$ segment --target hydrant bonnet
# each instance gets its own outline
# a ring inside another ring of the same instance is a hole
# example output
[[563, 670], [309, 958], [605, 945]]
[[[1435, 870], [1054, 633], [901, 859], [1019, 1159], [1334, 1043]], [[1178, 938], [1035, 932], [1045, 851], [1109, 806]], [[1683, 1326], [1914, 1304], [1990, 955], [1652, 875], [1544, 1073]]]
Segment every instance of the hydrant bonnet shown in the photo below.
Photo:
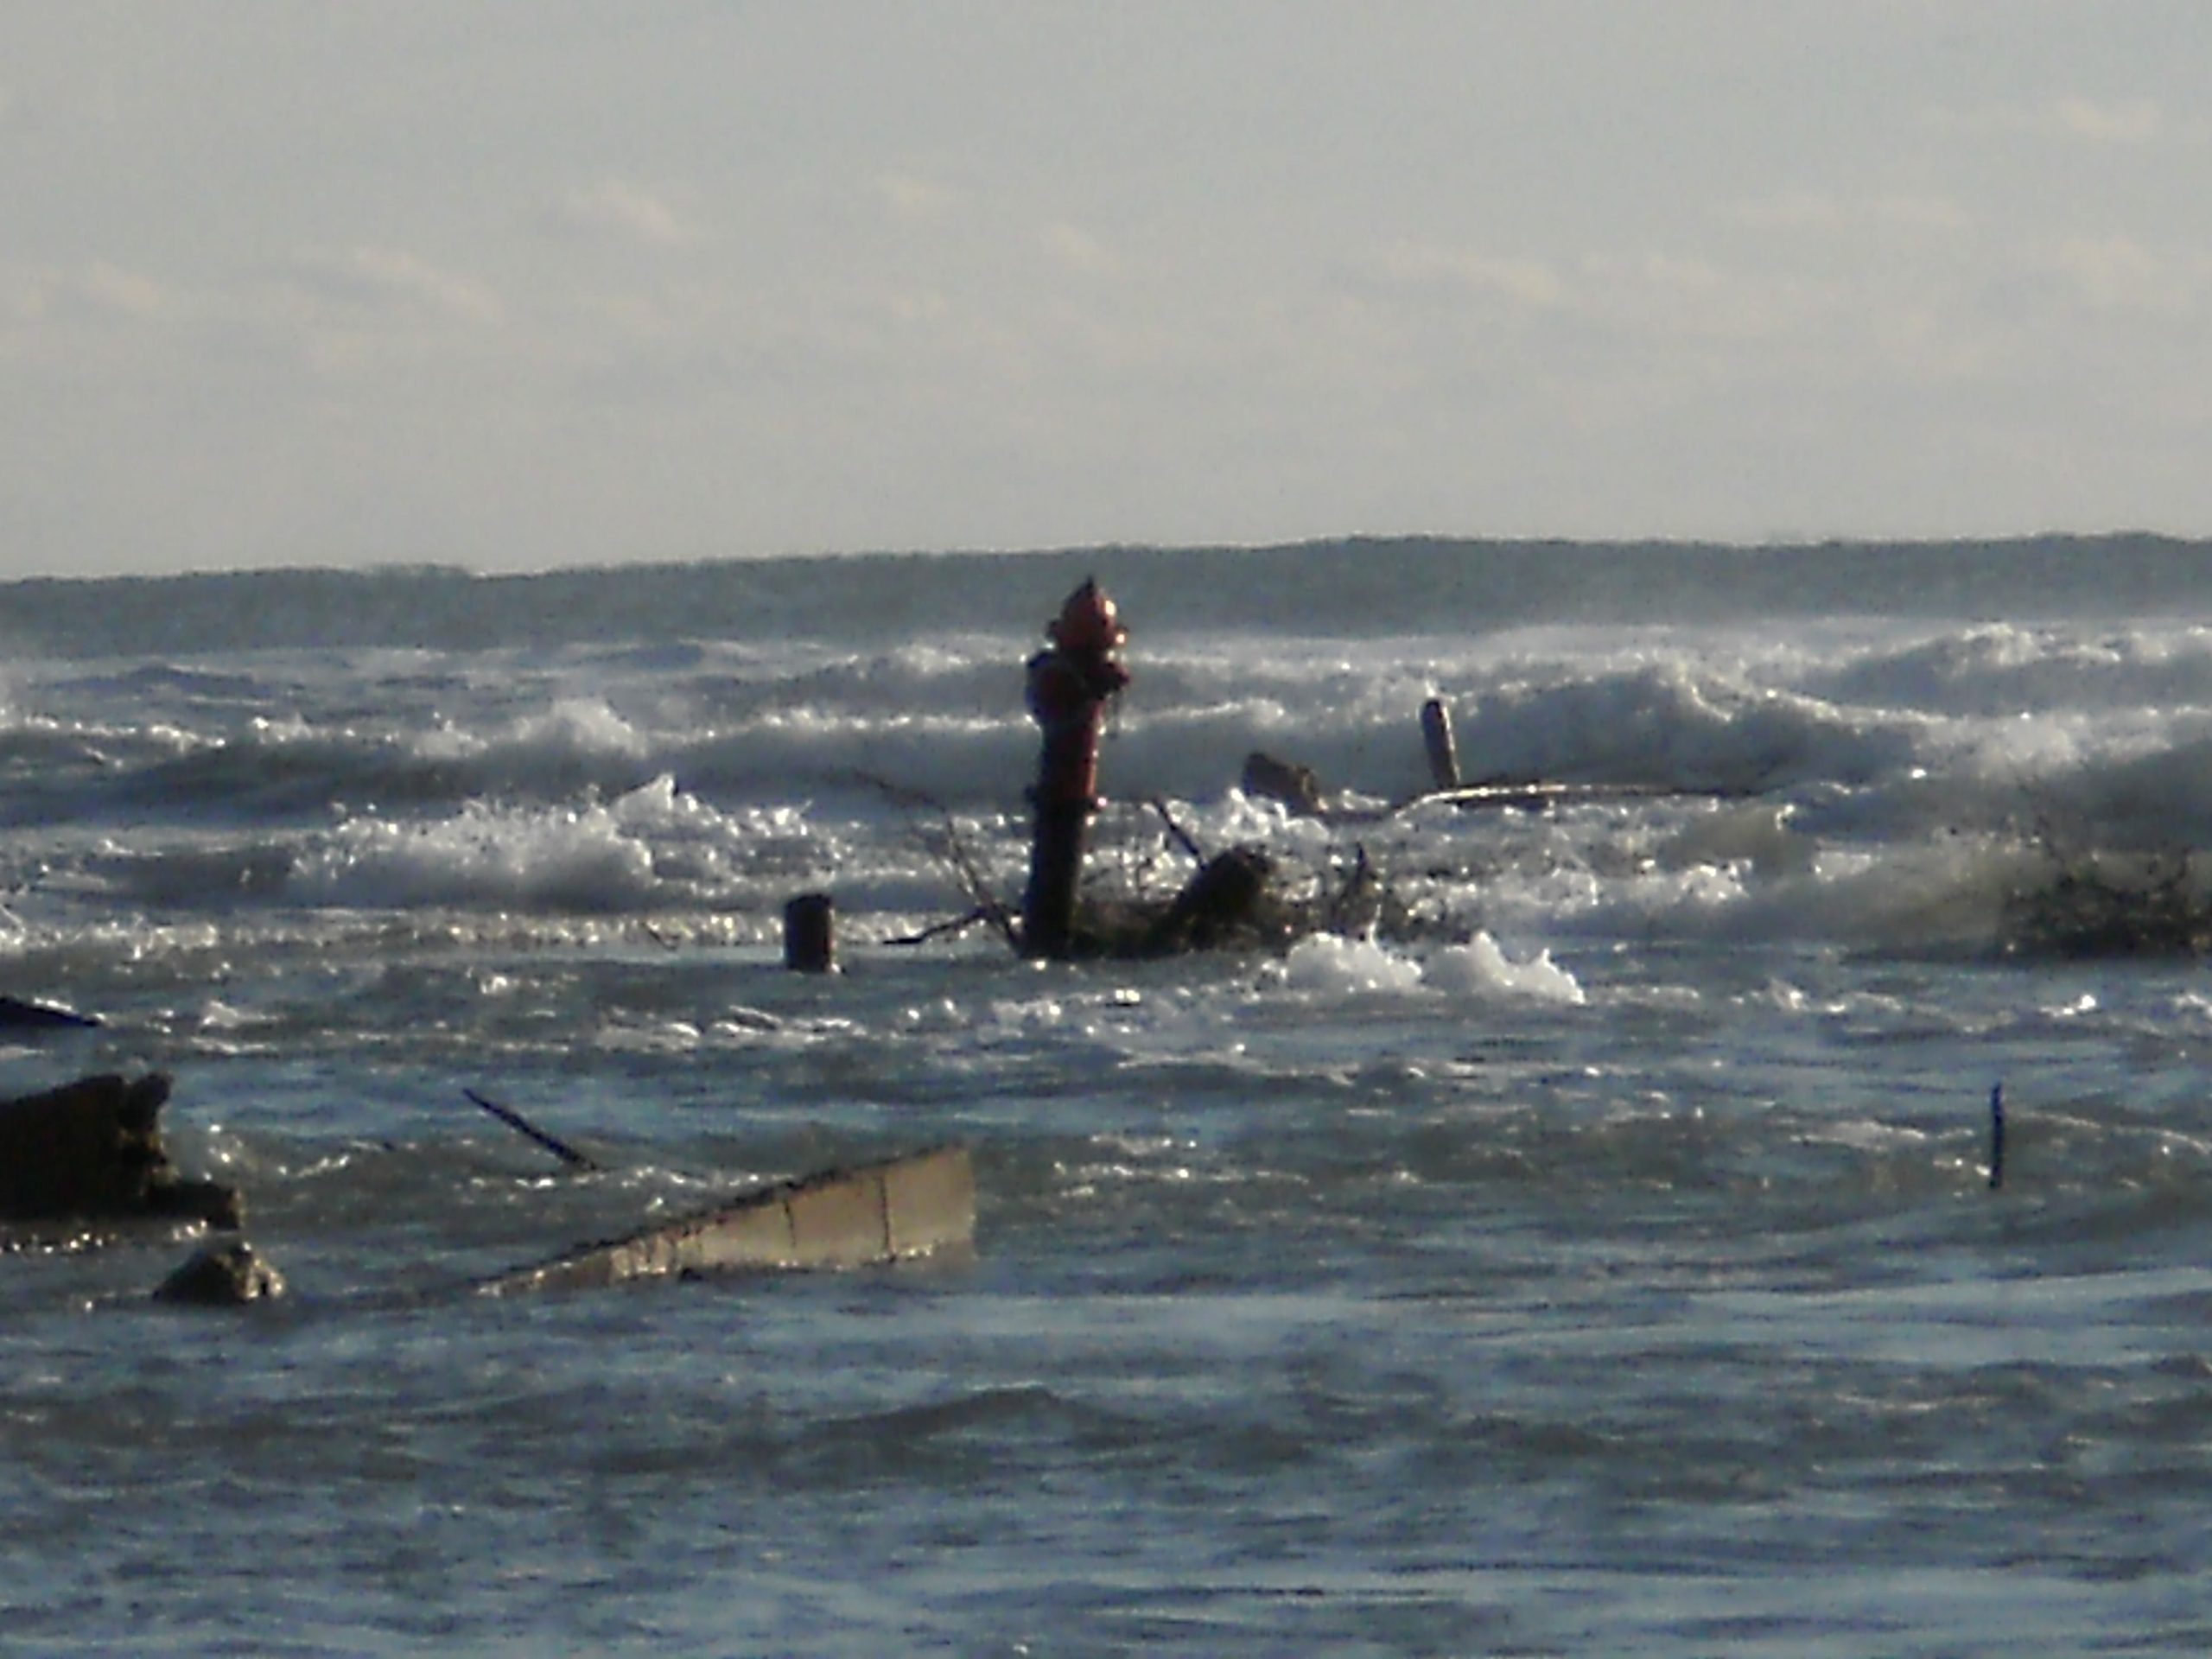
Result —
[[1127, 629], [1120, 623], [1116, 603], [1097, 587], [1095, 580], [1088, 580], [1067, 599], [1058, 617], [1048, 625], [1047, 632], [1053, 643], [1064, 650], [1102, 654], [1119, 648], [1127, 642]]

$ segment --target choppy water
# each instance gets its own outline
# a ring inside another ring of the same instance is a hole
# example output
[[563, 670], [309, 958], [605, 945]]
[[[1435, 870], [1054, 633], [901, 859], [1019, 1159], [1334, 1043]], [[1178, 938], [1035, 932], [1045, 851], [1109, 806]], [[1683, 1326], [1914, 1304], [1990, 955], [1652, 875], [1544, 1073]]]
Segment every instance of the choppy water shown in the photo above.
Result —
[[[168, 1070], [180, 1160], [245, 1186], [252, 1239], [291, 1281], [287, 1301], [241, 1316], [155, 1308], [142, 1297], [189, 1249], [180, 1236], [0, 1257], [0, 1603], [12, 1651], [974, 1654], [2202, 1652], [2212, 1637], [2211, 990], [2193, 953], [2085, 950], [2047, 926], [2067, 875], [2193, 903], [2212, 784], [2212, 560], [2199, 548], [2126, 543], [2001, 549], [1492, 549], [1430, 545], [709, 566], [484, 582], [436, 570], [0, 588], [10, 659], [0, 717], [0, 989], [97, 1010], [106, 1025], [6, 1050], [0, 1085], [15, 1093], [99, 1068]], [[1165, 893], [1190, 869], [1150, 800], [1207, 848], [1262, 844], [1290, 880], [1332, 880], [1363, 849], [1408, 918], [1377, 940], [1311, 940], [1286, 956], [1071, 966], [1019, 963], [988, 931], [893, 944], [968, 907], [949, 838], [1006, 897], [1019, 888], [1033, 746], [1019, 666], [1065, 588], [1093, 569], [1125, 604], [1135, 682], [1106, 751], [1097, 879]], [[856, 1274], [702, 1281], [486, 1304], [467, 1281], [749, 1181], [951, 1139], [974, 1149], [982, 1191], [976, 1259]], [[1548, 813], [1388, 807], [1426, 781], [1415, 710], [1432, 694], [1454, 711], [1464, 769], [1623, 787]], [[1297, 819], [1235, 786], [1251, 748], [1307, 763], [1369, 810], [1334, 825]], [[779, 969], [782, 903], [815, 887], [836, 893], [844, 973], [817, 980]], [[471, 1087], [522, 1108], [607, 1166], [576, 1177], [467, 1104]], [[1990, 1190], [1990, 1090], [2008, 1103], [2006, 1182]]]

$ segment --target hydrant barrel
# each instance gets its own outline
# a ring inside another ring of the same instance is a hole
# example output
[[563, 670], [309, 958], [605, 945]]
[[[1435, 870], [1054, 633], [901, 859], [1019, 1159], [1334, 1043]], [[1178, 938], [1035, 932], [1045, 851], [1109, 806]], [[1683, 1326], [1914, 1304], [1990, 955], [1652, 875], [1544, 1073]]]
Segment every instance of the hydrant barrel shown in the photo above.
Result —
[[1128, 639], [1114, 603], [1093, 581], [1087, 581], [1070, 596], [1046, 631], [1051, 644], [1027, 664], [1027, 703], [1042, 734], [1038, 779], [1031, 795], [1036, 810], [1031, 874], [1024, 903], [1022, 943], [1028, 955], [1056, 957], [1069, 955], [1073, 938], [1075, 906], [1088, 823], [1096, 807], [1098, 755], [1106, 706], [1128, 683], [1129, 676], [1114, 655]]

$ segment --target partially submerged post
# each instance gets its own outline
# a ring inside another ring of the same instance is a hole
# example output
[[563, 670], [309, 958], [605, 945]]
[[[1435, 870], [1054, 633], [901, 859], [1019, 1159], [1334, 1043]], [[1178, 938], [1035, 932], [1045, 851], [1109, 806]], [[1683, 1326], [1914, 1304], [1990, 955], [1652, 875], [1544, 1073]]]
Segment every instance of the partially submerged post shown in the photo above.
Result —
[[796, 896], [787, 902], [785, 911], [785, 966], [796, 972], [828, 973], [835, 968], [834, 929], [834, 900], [829, 893], [812, 893]]
[[1449, 711], [1440, 699], [1432, 697], [1424, 703], [1421, 712], [1421, 721], [1433, 786], [1440, 791], [1457, 790], [1461, 784]]
[[1046, 628], [1051, 645], [1027, 663], [1027, 706], [1044, 733], [1038, 779], [1032, 793], [1035, 818], [1030, 876], [1023, 906], [1020, 946], [1031, 957], [1059, 958], [1071, 954], [1077, 895], [1089, 823], [1096, 810], [1098, 750], [1105, 707], [1129, 683], [1129, 675], [1113, 655], [1128, 639], [1113, 602], [1093, 580], [1088, 580], [1067, 599], [1059, 614]]

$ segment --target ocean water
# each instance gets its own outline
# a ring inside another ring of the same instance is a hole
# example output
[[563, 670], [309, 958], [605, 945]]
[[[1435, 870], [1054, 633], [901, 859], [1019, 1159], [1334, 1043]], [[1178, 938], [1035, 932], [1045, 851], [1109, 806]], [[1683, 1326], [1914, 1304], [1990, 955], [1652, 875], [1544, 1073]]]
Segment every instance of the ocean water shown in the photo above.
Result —
[[[1733, 549], [1426, 543], [731, 563], [488, 580], [435, 568], [0, 586], [0, 990], [97, 1013], [99, 1029], [7, 1039], [0, 1088], [18, 1094], [96, 1070], [168, 1071], [175, 1157], [245, 1190], [249, 1236], [290, 1284], [281, 1302], [220, 1313], [148, 1302], [193, 1236], [14, 1236], [0, 1263], [0, 1611], [10, 1652], [1211, 1655], [2202, 1653], [2212, 1641], [2212, 992], [2201, 960], [2212, 763], [2212, 548], [2126, 537], [1980, 545]], [[1389, 925], [1267, 954], [1059, 965], [1017, 961], [988, 927], [931, 931], [1020, 887], [1035, 747], [1020, 668], [1065, 592], [1094, 573], [1123, 606], [1134, 680], [1106, 742], [1091, 878], [1102, 891], [1172, 893], [1200, 848], [1261, 847], [1284, 882], [1325, 889], [1363, 858], [1389, 885]], [[471, 1281], [746, 1184], [956, 1139], [973, 1150], [981, 1188], [974, 1257], [849, 1274], [728, 1278], [486, 1302]], [[1465, 774], [1586, 785], [1547, 810], [1430, 802], [1417, 714], [1432, 696], [1452, 711]], [[836, 898], [842, 972], [781, 969], [782, 906], [812, 889]], [[1239, 789], [1253, 750], [1313, 766], [1342, 810], [1312, 820]], [[471, 1089], [516, 1106], [603, 1166], [575, 1175], [468, 1103]], [[2006, 1106], [2004, 1182], [1993, 1189], [1993, 1090]]]

